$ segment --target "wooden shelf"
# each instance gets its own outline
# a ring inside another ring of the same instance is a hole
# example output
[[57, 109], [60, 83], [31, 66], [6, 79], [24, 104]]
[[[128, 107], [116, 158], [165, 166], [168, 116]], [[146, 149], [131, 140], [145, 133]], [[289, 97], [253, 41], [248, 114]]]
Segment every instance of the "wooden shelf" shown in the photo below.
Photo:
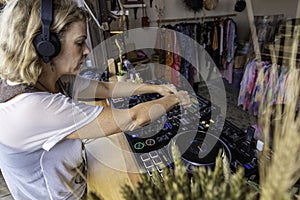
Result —
[[133, 8], [141, 8], [146, 7], [146, 4], [138, 3], [127, 3], [123, 5], [123, 7], [128, 9]]
[[123, 3], [123, 7], [126, 9], [132, 9], [130, 8], [134, 9], [134, 18], [137, 19], [137, 9], [140, 8], [145, 8], [146, 6], [146, 4], [145, 3], [137, 2], [128, 2], [124, 4]]

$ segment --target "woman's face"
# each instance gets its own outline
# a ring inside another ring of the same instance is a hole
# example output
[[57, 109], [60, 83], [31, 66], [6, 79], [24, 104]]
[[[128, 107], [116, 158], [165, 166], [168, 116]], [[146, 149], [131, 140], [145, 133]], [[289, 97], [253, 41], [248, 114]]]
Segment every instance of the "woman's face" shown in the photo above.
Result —
[[85, 21], [79, 21], [71, 24], [69, 28], [64, 35], [62, 40], [61, 43], [61, 51], [52, 61], [58, 73], [62, 75], [69, 74], [78, 74], [83, 63], [85, 61], [86, 55], [90, 53], [90, 50], [86, 43], [87, 36], [86, 25]]

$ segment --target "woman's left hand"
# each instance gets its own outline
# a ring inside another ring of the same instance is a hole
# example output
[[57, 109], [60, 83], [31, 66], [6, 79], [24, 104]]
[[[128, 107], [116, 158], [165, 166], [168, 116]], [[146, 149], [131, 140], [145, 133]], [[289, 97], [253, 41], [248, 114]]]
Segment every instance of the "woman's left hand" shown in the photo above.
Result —
[[165, 84], [161, 85], [157, 85], [157, 91], [160, 95], [165, 96], [171, 94], [176, 94], [178, 92], [176, 88], [173, 84]]

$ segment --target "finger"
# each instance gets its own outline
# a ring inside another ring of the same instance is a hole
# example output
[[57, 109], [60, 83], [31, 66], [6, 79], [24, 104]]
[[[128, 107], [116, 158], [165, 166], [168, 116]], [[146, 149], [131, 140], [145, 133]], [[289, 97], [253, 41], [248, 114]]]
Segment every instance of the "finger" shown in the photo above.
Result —
[[190, 100], [188, 99], [190, 98], [185, 98], [185, 100], [184, 98], [180, 104], [185, 107], [188, 107], [192, 105]]
[[176, 96], [177, 96], [180, 102], [179, 104], [184, 107], [188, 107], [191, 106], [191, 101], [190, 96], [189, 96], [187, 91], [179, 91]]
[[176, 88], [173, 84], [168, 84], [166, 85], [165, 85], [168, 90], [172, 93], [174, 93], [174, 94], [178, 92]]

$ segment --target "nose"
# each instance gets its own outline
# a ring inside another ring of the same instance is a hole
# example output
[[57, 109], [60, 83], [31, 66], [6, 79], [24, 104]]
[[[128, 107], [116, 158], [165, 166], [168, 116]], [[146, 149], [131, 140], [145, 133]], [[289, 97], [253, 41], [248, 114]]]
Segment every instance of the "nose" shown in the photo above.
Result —
[[89, 54], [91, 52], [89, 46], [85, 43], [83, 51], [83, 55], [85, 55], [85, 56]]

